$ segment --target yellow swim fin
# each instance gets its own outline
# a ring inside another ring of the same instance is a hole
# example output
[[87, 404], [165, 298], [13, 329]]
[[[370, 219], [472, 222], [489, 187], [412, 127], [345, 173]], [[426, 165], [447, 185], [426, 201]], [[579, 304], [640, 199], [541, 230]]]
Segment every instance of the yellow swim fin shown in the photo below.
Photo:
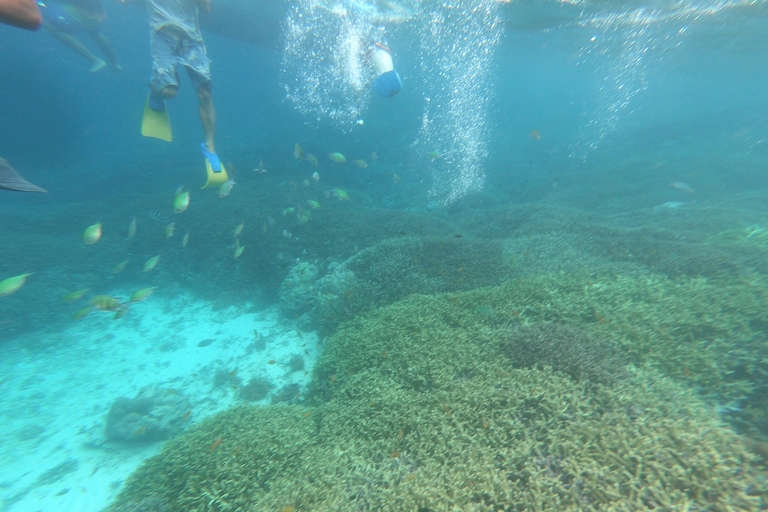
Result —
[[222, 170], [219, 172], [214, 172], [211, 165], [210, 161], [205, 157], [206, 170], [207, 174], [207, 180], [205, 184], [202, 188], [203, 189], [211, 187], [219, 187], [224, 183], [230, 180], [229, 176], [225, 167], [222, 164]]
[[148, 95], [145, 105], [143, 113], [141, 131], [142, 135], [148, 137], [152, 137], [164, 140], [168, 142], [173, 142], [172, 131], [167, 109], [162, 112], [158, 112], [149, 107], [149, 97]]

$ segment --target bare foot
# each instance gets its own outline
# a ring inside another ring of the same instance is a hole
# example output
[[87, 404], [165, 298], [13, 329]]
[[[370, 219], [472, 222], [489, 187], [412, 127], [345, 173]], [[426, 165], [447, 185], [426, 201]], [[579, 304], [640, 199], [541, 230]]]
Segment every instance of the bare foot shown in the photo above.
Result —
[[89, 71], [90, 73], [94, 73], [99, 71], [102, 69], [106, 66], [106, 62], [100, 59], [96, 60], [98, 61], [95, 61]]

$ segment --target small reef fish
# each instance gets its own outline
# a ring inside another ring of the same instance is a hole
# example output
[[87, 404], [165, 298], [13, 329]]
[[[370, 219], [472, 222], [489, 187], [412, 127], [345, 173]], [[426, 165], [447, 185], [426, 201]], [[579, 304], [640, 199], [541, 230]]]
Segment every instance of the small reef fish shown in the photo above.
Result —
[[231, 179], [221, 185], [218, 192], [218, 197], [223, 198], [228, 196], [236, 183], [233, 179]]
[[127, 307], [123, 307], [125, 308], [118, 309], [113, 317], [113, 320], [117, 320], [124, 317], [128, 312], [128, 311]]
[[82, 235], [83, 241], [87, 244], [92, 244], [97, 242], [101, 238], [102, 234], [102, 223], [100, 222], [90, 226], [85, 229]]
[[684, 182], [676, 181], [678, 182], [672, 182], [669, 186], [674, 189], [685, 192], [690, 194], [694, 194], [695, 190], [688, 184]]
[[435, 160], [442, 158], [443, 155], [436, 151], [430, 151], [427, 155], [430, 159]]
[[26, 273], [28, 274], [23, 274], [0, 281], [0, 297], [7, 296], [12, 294], [19, 290], [25, 283], [27, 279], [33, 273]]
[[364, 169], [368, 167], [368, 165], [366, 161], [361, 159], [357, 159], [359, 160], [354, 160], [353, 163], [355, 165], [359, 168], [362, 169]]
[[284, 209], [283, 209], [281, 213], [282, 216], [286, 216], [292, 213], [295, 209], [294, 207], [288, 207]]
[[311, 177], [315, 182], [319, 182], [320, 178], [320, 176], [318, 172], [314, 172]]
[[93, 306], [89, 306], [85, 308], [84, 308], [77, 312], [72, 316], [73, 320], [78, 320], [83, 318], [89, 314], [94, 308]]
[[147, 215], [151, 218], [162, 223], [166, 224], [171, 221], [170, 220], [166, 215], [161, 212], [156, 210], [152, 210], [147, 212]]
[[337, 163], [342, 163], [346, 162], [346, 158], [343, 154], [336, 152], [332, 152], [334, 153], [329, 153], [328, 156], [331, 160]]
[[189, 239], [189, 233], [186, 233], [182, 239], [182, 247], [186, 247], [188, 243]]
[[288, 232], [287, 230], [283, 230], [282, 234], [284, 238], [289, 239], [292, 237], [292, 233]]
[[296, 160], [304, 160], [305, 158], [305, 154], [302, 148], [299, 143], [296, 143], [294, 147], [293, 154]]
[[130, 260], [124, 260], [123, 262], [119, 263], [112, 269], [112, 273], [115, 274], [121, 273], [125, 268], [129, 261]]
[[138, 290], [132, 294], [129, 300], [132, 303], [141, 301], [147, 298], [153, 292], [156, 287], [149, 287]]
[[372, 160], [378, 160], [379, 157], [378, 156], [377, 152], [371, 152], [371, 156], [370, 154]]
[[302, 181], [302, 186], [307, 187], [308, 187], [310, 183], [309, 182], [309, 181], [305, 179], [305, 180]]
[[189, 418], [192, 412], [192, 410], [190, 410], [186, 412], [182, 420], [182, 422], [187, 421]]
[[267, 364], [273, 365], [277, 363], [276, 362], [275, 360], [270, 360], [266, 362], [268, 363]]
[[400, 184], [402, 181], [401, 177], [397, 174], [394, 174], [393, 179], [394, 184]]
[[254, 172], [261, 174], [266, 173], [267, 171], [264, 167], [263, 161], [264, 160], [260, 159], [258, 167], [254, 169]]
[[236, 237], [238, 237], [242, 232], [244, 227], [244, 223], [240, 223], [240, 224], [236, 226], [233, 232], [233, 236]]
[[222, 443], [223, 442], [223, 438], [222, 437], [218, 437], [212, 444], [210, 450], [210, 452], [212, 452], [218, 448]]
[[530, 132], [529, 137], [532, 139], [536, 141], [540, 140], [543, 137], [537, 129], [534, 129]]
[[332, 190], [332, 192], [333, 196], [343, 201], [349, 200], [350, 198], [349, 194], [345, 190], [338, 188]]
[[173, 202], [174, 213], [178, 214], [184, 212], [188, 207], [190, 203], [190, 192], [186, 191], [176, 196]]
[[147, 429], [147, 427], [146, 426], [142, 426], [136, 431], [134, 433], [135, 436], [138, 436], [145, 432]]
[[241, 246], [237, 248], [234, 253], [234, 259], [235, 259], [239, 258], [242, 254], [245, 248], [245, 246]]
[[66, 302], [73, 302], [78, 300], [82, 298], [90, 289], [88, 288], [89, 289], [84, 289], [72, 292], [66, 295], [63, 299]]
[[308, 200], [307, 202], [310, 207], [314, 209], [320, 208], [320, 204], [318, 201], [314, 200]]
[[158, 256], [153, 257], [146, 261], [143, 267], [143, 271], [145, 272], [153, 270], [157, 265], [160, 257], [160, 255], [156, 255]]
[[164, 231], [163, 239], [166, 240], [173, 236], [175, 227], [175, 223], [171, 221], [166, 227]]
[[310, 154], [308, 154], [306, 158], [313, 166], [317, 166], [319, 163], [317, 159], [314, 155]]
[[135, 237], [137, 229], [137, 220], [135, 216], [134, 216], [129, 224], [127, 233], [127, 237], [128, 239], [132, 239]]

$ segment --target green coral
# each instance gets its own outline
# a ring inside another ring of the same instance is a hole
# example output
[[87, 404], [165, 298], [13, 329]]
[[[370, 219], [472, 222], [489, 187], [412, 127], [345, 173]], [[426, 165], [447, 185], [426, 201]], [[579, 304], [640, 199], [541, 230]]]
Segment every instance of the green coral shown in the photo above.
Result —
[[[699, 302], [715, 300], [712, 308], [725, 307], [716, 300], [722, 291], [703, 282], [678, 282], [645, 276], [559, 276], [522, 280], [499, 287], [435, 296], [414, 296], [346, 323], [328, 340], [316, 367], [307, 405], [242, 406], [210, 418], [170, 442], [132, 476], [110, 511], [118, 512], [147, 494], [172, 503], [174, 511], [264, 511], [295, 507], [302, 510], [471, 510], [476, 511], [521, 510], [758, 510], [765, 507], [765, 486], [740, 440], [693, 391], [658, 372], [668, 340], [655, 340], [662, 323], [667, 336], [683, 339], [691, 333], [716, 335], [733, 321], [709, 317]], [[501, 352], [509, 323], [559, 321], [577, 325], [598, 335], [610, 331], [626, 348], [635, 343], [632, 353], [638, 362], [610, 386], [574, 379], [549, 367], [513, 369]], [[697, 361], [684, 347], [678, 350], [683, 361]], [[638, 326], [653, 314], [662, 315], [646, 328]]]
[[[468, 290], [481, 286], [495, 285], [507, 277], [510, 271], [509, 262], [504, 259], [501, 243], [495, 241], [450, 237], [403, 237], [384, 240], [371, 247], [363, 249], [336, 269], [337, 281], [353, 284], [341, 290], [324, 289], [319, 297], [312, 314], [314, 324], [323, 333], [330, 333], [341, 323], [371, 309], [392, 303], [414, 293], [431, 294], [452, 291]], [[345, 277], [345, 272], [353, 274], [354, 280]]]

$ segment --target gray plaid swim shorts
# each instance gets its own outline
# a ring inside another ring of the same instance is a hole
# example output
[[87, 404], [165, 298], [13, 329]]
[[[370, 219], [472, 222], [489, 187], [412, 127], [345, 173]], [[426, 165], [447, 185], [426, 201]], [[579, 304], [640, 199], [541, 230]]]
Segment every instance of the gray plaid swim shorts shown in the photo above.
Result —
[[151, 83], [152, 89], [157, 93], [167, 86], [179, 87], [179, 81], [177, 68], [179, 64], [184, 66], [196, 90], [202, 87], [210, 88], [211, 84], [210, 67], [210, 62], [208, 58], [204, 41], [198, 41], [160, 29], [152, 34], [151, 43], [151, 53], [153, 61], [153, 69]]

